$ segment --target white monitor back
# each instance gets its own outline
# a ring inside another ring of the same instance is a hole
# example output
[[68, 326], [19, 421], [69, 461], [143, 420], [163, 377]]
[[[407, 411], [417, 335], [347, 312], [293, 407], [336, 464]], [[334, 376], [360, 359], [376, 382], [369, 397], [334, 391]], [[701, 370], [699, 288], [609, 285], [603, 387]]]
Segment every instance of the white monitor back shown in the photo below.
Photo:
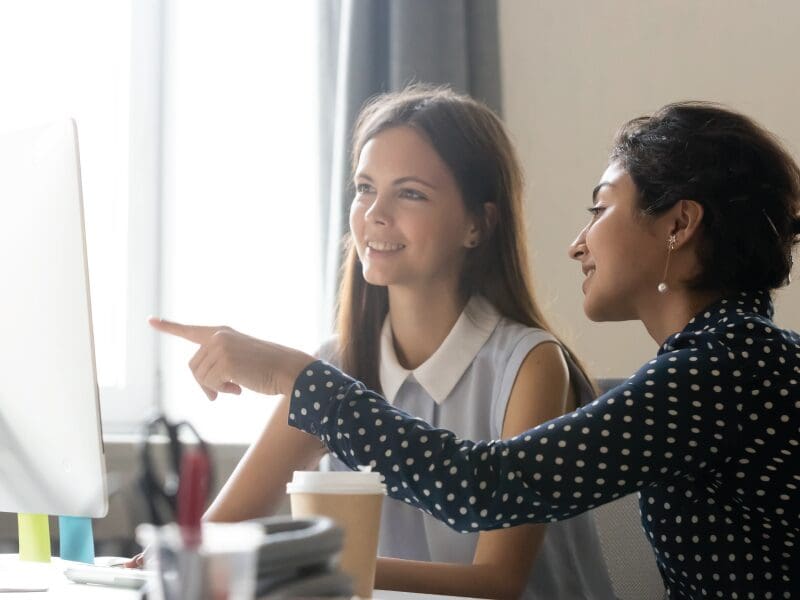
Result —
[[94, 355], [78, 146], [76, 127], [72, 119], [46, 126], [0, 135], [0, 511], [95, 517], [106, 515], [107, 495], [99, 402]]

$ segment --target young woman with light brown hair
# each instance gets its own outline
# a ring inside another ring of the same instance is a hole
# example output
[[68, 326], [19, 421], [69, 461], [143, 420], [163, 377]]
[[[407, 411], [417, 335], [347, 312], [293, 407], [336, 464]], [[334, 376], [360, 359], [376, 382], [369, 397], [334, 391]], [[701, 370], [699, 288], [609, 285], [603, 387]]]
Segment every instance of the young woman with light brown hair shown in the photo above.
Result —
[[[336, 336], [317, 353], [381, 392], [398, 408], [468, 439], [510, 438], [584, 404], [595, 393], [582, 367], [550, 330], [532, 295], [523, 214], [523, 179], [514, 150], [499, 118], [483, 104], [448, 89], [416, 86], [397, 93], [378, 96], [363, 109], [355, 129], [353, 144], [354, 195], [340, 297]], [[532, 525], [481, 533], [457, 533], [427, 514], [392, 499], [383, 508], [376, 588], [484, 597], [565, 598], [609, 598], [613, 595], [590, 515], [555, 525]], [[316, 464], [324, 450], [319, 442], [286, 426], [288, 399], [284, 399], [259, 440], [254, 444], [206, 515], [209, 520], [242, 520], [275, 511], [293, 470]], [[203, 345], [190, 364], [199, 382], [225, 364], [265, 371], [258, 341], [225, 328], [207, 328], [155, 321], [157, 329], [182, 336]], [[231, 382], [220, 391], [238, 391]], [[330, 468], [346, 468], [333, 460]]]

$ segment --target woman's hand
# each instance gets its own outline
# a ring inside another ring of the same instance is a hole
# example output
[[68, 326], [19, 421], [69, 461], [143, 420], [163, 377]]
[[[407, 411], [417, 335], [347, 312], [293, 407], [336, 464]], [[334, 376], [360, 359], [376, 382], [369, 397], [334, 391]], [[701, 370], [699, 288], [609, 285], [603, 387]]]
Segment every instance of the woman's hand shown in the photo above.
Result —
[[219, 392], [239, 394], [243, 387], [264, 394], [290, 394], [295, 381], [303, 368], [315, 360], [312, 356], [296, 350], [245, 335], [225, 326], [215, 327], [182, 324], [153, 317], [148, 321], [156, 330], [186, 339], [200, 346], [188, 364], [195, 378], [210, 400], [215, 400]]
[[121, 566], [125, 568], [135, 568], [140, 569], [144, 567], [145, 552], [143, 551], [122, 564]]

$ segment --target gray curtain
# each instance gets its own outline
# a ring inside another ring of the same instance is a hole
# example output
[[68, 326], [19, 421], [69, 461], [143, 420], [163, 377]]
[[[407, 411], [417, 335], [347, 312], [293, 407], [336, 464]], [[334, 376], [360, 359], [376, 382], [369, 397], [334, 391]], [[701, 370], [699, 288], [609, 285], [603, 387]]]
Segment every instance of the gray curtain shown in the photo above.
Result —
[[323, 263], [323, 323], [332, 325], [342, 250], [341, 241], [348, 228], [348, 213], [351, 195], [349, 154], [352, 129], [358, 112], [367, 99], [378, 93], [400, 89], [410, 82], [449, 84], [455, 89], [468, 93], [500, 112], [501, 101], [497, 6], [496, 0], [320, 0], [320, 204]]

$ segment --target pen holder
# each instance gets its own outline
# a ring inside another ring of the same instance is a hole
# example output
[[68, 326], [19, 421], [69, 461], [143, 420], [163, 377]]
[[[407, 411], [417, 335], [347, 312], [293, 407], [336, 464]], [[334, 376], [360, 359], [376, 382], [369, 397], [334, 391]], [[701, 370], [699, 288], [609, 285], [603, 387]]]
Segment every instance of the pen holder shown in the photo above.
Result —
[[206, 523], [201, 526], [202, 541], [197, 545], [187, 545], [179, 526], [174, 524], [158, 527], [148, 524], [139, 525], [136, 530], [136, 539], [145, 549], [145, 568], [158, 572], [156, 589], [148, 590], [149, 596], [156, 600], [215, 600], [221, 598], [229, 600], [252, 600], [255, 595], [257, 550], [264, 541], [263, 529], [255, 523]]

